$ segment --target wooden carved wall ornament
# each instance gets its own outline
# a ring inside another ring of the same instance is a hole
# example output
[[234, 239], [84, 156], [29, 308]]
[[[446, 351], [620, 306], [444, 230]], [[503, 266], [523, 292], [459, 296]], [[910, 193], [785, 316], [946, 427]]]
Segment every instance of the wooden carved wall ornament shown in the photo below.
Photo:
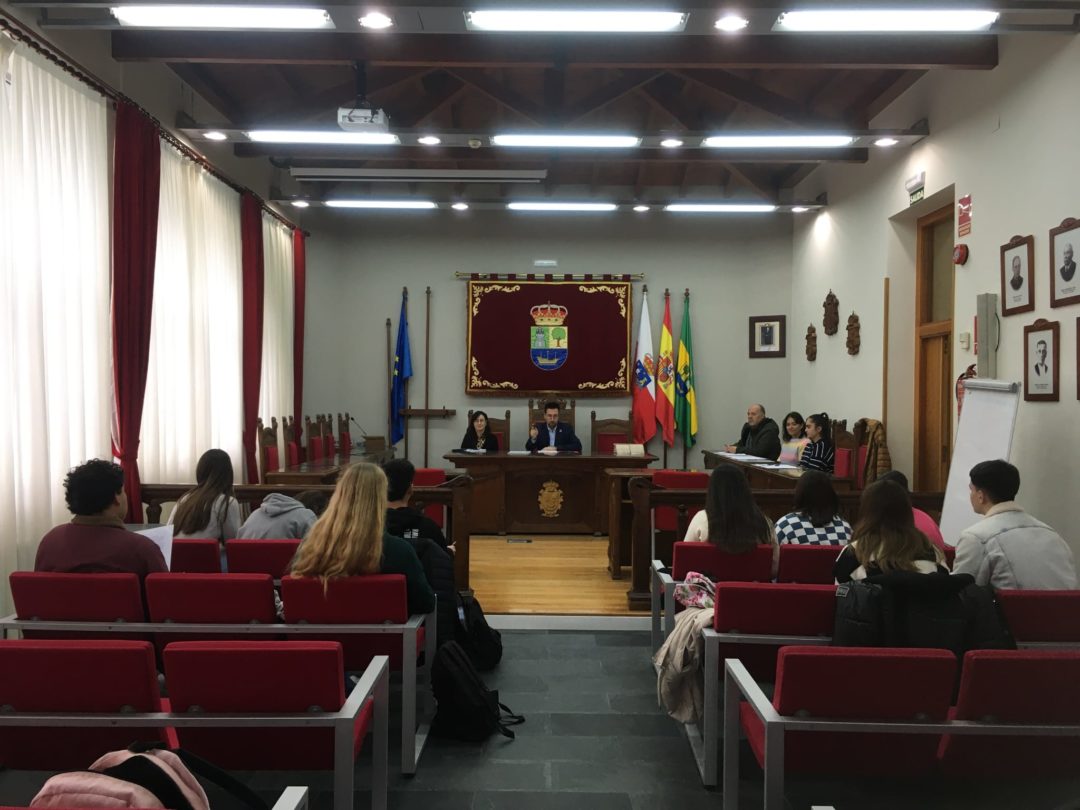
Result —
[[837, 334], [839, 323], [839, 301], [830, 288], [830, 290], [823, 304], [824, 312], [823, 325], [825, 334], [829, 336]]
[[846, 328], [847, 332], [847, 338], [846, 343], [848, 354], [853, 356], [859, 354], [861, 343], [859, 317], [853, 312], [848, 319]]
[[810, 362], [816, 361], [817, 353], [817, 339], [816, 328], [811, 324], [808, 328], [806, 335], [806, 344], [805, 351], [807, 360]]

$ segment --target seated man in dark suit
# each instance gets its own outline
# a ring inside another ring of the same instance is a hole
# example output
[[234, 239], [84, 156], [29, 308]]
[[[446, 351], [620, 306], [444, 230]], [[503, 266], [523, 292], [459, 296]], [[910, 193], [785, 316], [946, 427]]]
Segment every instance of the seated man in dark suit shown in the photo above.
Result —
[[136, 573], [140, 579], [151, 573], [166, 572], [167, 568], [161, 551], [149, 538], [127, 530], [123, 523], [128, 507], [122, 468], [108, 460], [94, 459], [71, 470], [65, 480], [66, 503], [74, 516], [71, 522], [54, 528], [44, 536], [38, 548], [34, 571], [63, 573]]
[[530, 427], [529, 438], [526, 444], [526, 450], [535, 451], [551, 448], [555, 451], [563, 451], [582, 452], [582, 446], [573, 429], [568, 423], [559, 421], [560, 405], [556, 400], [545, 403], [544, 414], [544, 422], [535, 424]]

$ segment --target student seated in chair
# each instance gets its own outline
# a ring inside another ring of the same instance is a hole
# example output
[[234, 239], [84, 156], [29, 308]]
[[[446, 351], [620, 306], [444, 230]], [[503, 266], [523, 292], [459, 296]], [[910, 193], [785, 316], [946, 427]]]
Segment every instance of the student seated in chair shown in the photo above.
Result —
[[560, 406], [557, 401], [550, 401], [545, 404], [544, 413], [544, 422], [534, 424], [530, 427], [529, 436], [525, 449], [531, 451], [547, 450], [551, 452], [559, 451], [582, 452], [582, 446], [572, 427], [568, 424], [559, 420]]
[[1047, 525], [1029, 515], [1014, 499], [1020, 487], [1020, 476], [1016, 467], [1004, 460], [978, 462], [970, 471], [970, 501], [975, 512], [983, 516], [982, 520], [961, 533], [957, 545], [954, 572], [974, 575], [977, 584], [1003, 589], [1067, 590], [1077, 589], [1077, 575], [1072, 551], [1060, 535]]
[[309, 490], [298, 494], [295, 498], [279, 493], [271, 493], [264, 498], [259, 508], [254, 510], [241, 527], [236, 536], [242, 539], [303, 539], [326, 507], [328, 502], [327, 496], [317, 490]]
[[722, 465], [712, 470], [706, 494], [706, 508], [696, 513], [689, 524], [684, 542], [709, 542], [728, 553], [735, 554], [749, 553], [759, 545], [771, 545], [773, 549], [772, 575], [776, 574], [779, 558], [779, 551], [772, 523], [762, 512], [754, 501], [747, 479], [742, 470], [732, 465]]
[[148, 574], [168, 571], [161, 550], [147, 537], [126, 530], [123, 522], [128, 509], [128, 501], [123, 486], [123, 472], [120, 466], [105, 460], [93, 459], [71, 470], [64, 483], [67, 506], [74, 516], [71, 522], [54, 528], [44, 536], [37, 551], [34, 571], [64, 573], [134, 573], [141, 579]]
[[[938, 525], [930, 515], [922, 510], [914, 507], [912, 509], [915, 527], [929, 538], [934, 545], [943, 551], [946, 551], [946, 546]], [[877, 481], [892, 481], [902, 487], [905, 491], [910, 493], [910, 486], [905, 474], [897, 470], [889, 470], [878, 477]]]
[[805, 471], [799, 479], [794, 492], [793, 511], [780, 518], [775, 527], [777, 541], [781, 544], [835, 545], [847, 545], [851, 536], [851, 526], [839, 513], [839, 499], [828, 476], [816, 471]]

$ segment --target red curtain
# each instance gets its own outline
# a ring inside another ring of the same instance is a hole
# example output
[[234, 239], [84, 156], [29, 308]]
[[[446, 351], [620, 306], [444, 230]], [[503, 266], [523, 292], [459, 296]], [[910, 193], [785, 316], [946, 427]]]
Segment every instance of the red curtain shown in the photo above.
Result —
[[128, 499], [127, 521], [138, 523], [143, 521], [140, 478], [137, 459], [148, 367], [155, 268], [160, 182], [160, 141], [157, 126], [134, 105], [120, 101], [116, 107], [114, 159], [112, 305], [113, 315], [113, 343], [116, 428], [114, 451], [124, 468], [124, 486]]
[[242, 250], [242, 379], [243, 401], [243, 439], [247, 482], [258, 482], [256, 425], [260, 388], [264, 302], [264, 259], [261, 204], [249, 191], [242, 195], [241, 224]]
[[293, 417], [298, 430], [302, 422], [304, 339], [305, 299], [306, 281], [306, 245], [304, 232], [298, 227], [293, 230], [294, 264], [294, 395]]

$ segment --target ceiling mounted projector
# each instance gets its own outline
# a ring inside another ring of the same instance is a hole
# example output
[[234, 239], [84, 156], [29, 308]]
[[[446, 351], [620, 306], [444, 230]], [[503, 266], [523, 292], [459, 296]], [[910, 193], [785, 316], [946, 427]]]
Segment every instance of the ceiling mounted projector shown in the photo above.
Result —
[[340, 128], [348, 132], [373, 132], [384, 133], [389, 131], [389, 118], [384, 110], [375, 108], [365, 102], [359, 106], [349, 107], [340, 107], [337, 112], [337, 122]]

